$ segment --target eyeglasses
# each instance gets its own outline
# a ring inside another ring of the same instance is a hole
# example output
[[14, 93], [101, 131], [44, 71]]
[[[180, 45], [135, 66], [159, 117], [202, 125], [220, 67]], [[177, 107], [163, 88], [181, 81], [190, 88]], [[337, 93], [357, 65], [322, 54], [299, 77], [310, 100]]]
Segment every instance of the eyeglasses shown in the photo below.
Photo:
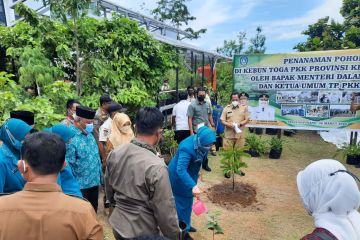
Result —
[[349, 174], [351, 176], [356, 180], [359, 182], [360, 182], [360, 179], [353, 173], [349, 171], [345, 170], [338, 170], [334, 172], [329, 174], [329, 176], [333, 176], [338, 173], [340, 172]]

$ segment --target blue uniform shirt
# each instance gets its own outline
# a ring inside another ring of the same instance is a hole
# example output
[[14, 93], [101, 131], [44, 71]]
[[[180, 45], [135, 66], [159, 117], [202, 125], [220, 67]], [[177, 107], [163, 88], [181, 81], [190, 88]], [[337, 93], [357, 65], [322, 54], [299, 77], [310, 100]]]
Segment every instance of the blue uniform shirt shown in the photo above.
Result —
[[[0, 148], [0, 193], [12, 193], [16, 192], [21, 191], [26, 183], [21, 174], [17, 169], [17, 161], [19, 160], [10, 150], [6, 145], [7, 144], [2, 144]], [[58, 183], [61, 187], [63, 192], [66, 194], [76, 195], [77, 196], [82, 197], [79, 185], [76, 180], [71, 171], [70, 166], [66, 166], [64, 170], [60, 172], [58, 179]]]
[[25, 182], [19, 171], [17, 171], [17, 163], [19, 159], [19, 157], [15, 156], [7, 146], [4, 142], [0, 147], [0, 193], [11, 193], [15, 192], [20, 191], [22, 190], [25, 183]]
[[101, 185], [101, 162], [98, 147], [94, 137], [92, 134], [86, 134], [74, 126], [70, 126], [76, 133], [68, 147], [66, 155], [66, 158], [72, 170], [72, 171], [80, 186], [80, 189], [85, 189]]
[[221, 120], [220, 120], [223, 109], [220, 105], [214, 104], [213, 105], [214, 108], [212, 113], [213, 121], [215, 125], [216, 130], [216, 134], [220, 135], [220, 134], [224, 133], [225, 126], [221, 123]]
[[214, 143], [216, 139], [213, 131], [207, 127], [203, 127], [199, 129], [197, 134], [190, 136], [181, 142], [179, 146], [176, 154], [170, 162], [168, 167], [169, 171], [169, 175], [172, 188], [174, 195], [191, 198], [192, 196], [192, 188], [197, 184], [198, 176], [201, 166], [202, 162], [204, 158], [208, 154], [208, 150], [201, 150], [203, 146], [208, 145]]
[[173, 159], [170, 162], [168, 167], [170, 180], [174, 194], [186, 197], [193, 197], [192, 188], [197, 184], [198, 176], [202, 162], [202, 159], [198, 159], [197, 154], [194, 148], [194, 139], [195, 135], [192, 135], [181, 142], [177, 152]]

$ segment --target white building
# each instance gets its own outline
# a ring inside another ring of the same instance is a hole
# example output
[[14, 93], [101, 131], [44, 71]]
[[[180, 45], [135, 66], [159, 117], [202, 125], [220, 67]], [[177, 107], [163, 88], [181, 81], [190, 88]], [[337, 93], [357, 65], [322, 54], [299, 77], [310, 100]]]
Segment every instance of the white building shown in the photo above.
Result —
[[[0, 0], [0, 24], [3, 25], [9, 26], [13, 25], [16, 19], [19, 19], [16, 15], [14, 10], [14, 6], [18, 3], [22, 2], [31, 8], [35, 10], [39, 11], [44, 8], [41, 1], [29, 0]], [[41, 13], [44, 14], [44, 12]]]

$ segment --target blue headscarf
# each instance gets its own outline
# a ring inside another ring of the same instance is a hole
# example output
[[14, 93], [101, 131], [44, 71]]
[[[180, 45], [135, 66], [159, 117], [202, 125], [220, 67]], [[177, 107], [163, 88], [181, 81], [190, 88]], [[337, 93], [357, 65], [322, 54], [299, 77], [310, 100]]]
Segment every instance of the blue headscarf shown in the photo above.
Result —
[[202, 160], [208, 153], [208, 149], [207, 149], [204, 147], [212, 144], [216, 142], [216, 137], [214, 131], [213, 131], [209, 128], [205, 126], [202, 126], [198, 131], [196, 135], [195, 133], [194, 140], [194, 148], [197, 154], [197, 160]]
[[69, 127], [63, 124], [57, 124], [49, 128], [43, 129], [44, 132], [48, 132], [56, 134], [60, 136], [65, 142], [66, 143], [68, 143], [72, 137], [73, 138], [75, 135], [75, 131], [73, 130]]
[[18, 119], [11, 118], [6, 121], [3, 125], [0, 130], [0, 139], [10, 150], [15, 156], [19, 157], [22, 145], [22, 141], [24, 140], [26, 135], [31, 132], [32, 128], [32, 127], [23, 121]]

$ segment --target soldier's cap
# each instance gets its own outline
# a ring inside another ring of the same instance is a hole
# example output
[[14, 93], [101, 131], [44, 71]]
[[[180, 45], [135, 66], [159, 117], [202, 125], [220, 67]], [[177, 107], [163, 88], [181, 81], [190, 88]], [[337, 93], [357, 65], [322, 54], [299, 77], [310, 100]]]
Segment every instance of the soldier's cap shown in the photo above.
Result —
[[269, 95], [265, 94], [261, 94], [259, 97], [259, 100], [261, 98], [265, 98], [269, 99]]
[[12, 118], [19, 119], [23, 121], [29, 125], [34, 125], [35, 120], [34, 117], [35, 116], [33, 112], [29, 111], [11, 111], [10, 114], [10, 118]]
[[88, 107], [82, 106], [78, 106], [76, 109], [76, 115], [79, 117], [92, 120], [93, 119], [94, 119], [96, 112], [92, 109]]
[[249, 98], [249, 96], [246, 92], [242, 92], [239, 94], [239, 98], [244, 97], [244, 96], [248, 98]]
[[108, 108], [108, 113], [110, 114], [116, 112], [126, 112], [127, 109], [125, 108], [120, 104], [115, 102], [111, 102]]

